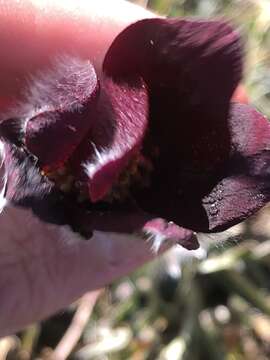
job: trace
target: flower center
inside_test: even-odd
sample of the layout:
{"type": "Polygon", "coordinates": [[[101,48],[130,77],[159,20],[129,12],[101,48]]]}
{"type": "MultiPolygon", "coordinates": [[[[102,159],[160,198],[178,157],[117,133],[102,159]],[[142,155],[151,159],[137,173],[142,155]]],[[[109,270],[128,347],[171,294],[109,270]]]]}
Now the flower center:
{"type": "MultiPolygon", "coordinates": [[[[141,189],[149,187],[151,182],[151,174],[153,170],[153,165],[151,159],[139,152],[132,158],[132,159],[120,175],[117,182],[112,186],[111,190],[101,201],[110,204],[117,202],[119,204],[131,199],[131,188],[141,189]]],[[[78,203],[86,201],[91,202],[88,192],[88,187],[86,181],[77,180],[72,171],[72,169],[67,162],[56,170],[51,171],[44,168],[40,172],[54,183],[58,189],[67,194],[73,193],[78,203]]]]}

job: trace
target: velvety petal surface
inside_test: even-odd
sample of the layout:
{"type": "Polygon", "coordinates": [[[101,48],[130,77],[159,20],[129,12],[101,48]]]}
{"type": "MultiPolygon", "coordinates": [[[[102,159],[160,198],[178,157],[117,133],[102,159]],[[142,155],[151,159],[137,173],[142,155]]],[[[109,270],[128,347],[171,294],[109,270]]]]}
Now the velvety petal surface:
{"type": "Polygon", "coordinates": [[[135,73],[143,76],[151,91],[155,88],[167,88],[175,91],[168,93],[169,98],[175,96],[181,101],[183,95],[189,95],[189,100],[191,104],[205,103],[210,104],[223,103],[229,100],[242,75],[242,49],[238,33],[227,23],[223,21],[201,21],[170,18],[172,19],[146,19],[131,25],[118,35],[107,52],[103,66],[104,72],[114,77],[124,77],[135,73]]]}
{"type": "Polygon", "coordinates": [[[90,197],[93,202],[100,200],[108,193],[116,182],[120,174],[140,149],[144,138],[148,123],[148,94],[144,83],[140,78],[132,79],[128,79],[124,82],[114,82],[112,79],[104,77],[101,82],[101,93],[96,112],[95,125],[88,134],[85,140],[86,144],[82,144],[85,150],[79,149],[79,153],[84,153],[88,155],[84,160],[84,166],[88,179],[90,197]],[[86,150],[87,146],[93,150],[86,150]]]}
{"type": "Polygon", "coordinates": [[[205,208],[209,221],[209,226],[210,230],[222,230],[225,225],[231,226],[253,214],[270,201],[270,123],[264,116],[248,105],[238,104],[232,104],[231,109],[229,122],[232,141],[232,145],[230,158],[224,169],[224,177],[211,191],[203,200],[203,207],[205,208]]]}
{"type": "Polygon", "coordinates": [[[56,224],[67,224],[71,222],[70,214],[71,206],[60,191],[55,188],[48,178],[41,175],[36,163],[35,159],[23,150],[9,143],[5,143],[4,148],[4,166],[6,187],[4,197],[10,202],[14,204],[29,208],[44,221],[56,224]]]}
{"type": "Polygon", "coordinates": [[[194,250],[199,248],[199,243],[195,233],[191,230],[181,227],[177,225],[172,222],[168,222],[161,218],[157,218],[149,221],[144,225],[143,230],[146,234],[148,234],[150,238],[154,238],[153,246],[157,247],[161,244],[164,239],[169,239],[173,240],[182,246],[189,250],[194,250]]]}
{"type": "Polygon", "coordinates": [[[173,19],[147,19],[130,26],[117,37],[111,46],[104,61],[104,71],[114,77],[124,78],[128,73],[138,73],[143,76],[148,86],[150,94],[150,133],[152,137],[152,143],[159,148],[161,155],[159,163],[164,162],[171,167],[180,166],[192,166],[199,170],[203,168],[212,168],[229,156],[230,136],[227,123],[230,99],[242,75],[242,49],[238,33],[231,28],[225,21],[197,21],[173,19]]]}
{"type": "Polygon", "coordinates": [[[26,125],[25,143],[29,151],[37,157],[41,166],[51,170],[61,165],[68,159],[75,149],[80,143],[95,121],[95,109],[98,98],[99,90],[99,84],[95,70],[89,61],[76,58],[65,57],[52,64],[52,69],[35,78],[30,89],[29,101],[34,110],[27,120],[26,125]]]}
{"type": "Polygon", "coordinates": [[[151,212],[156,211],[160,216],[175,222],[179,225],[203,232],[213,231],[222,231],[253,214],[270,200],[270,125],[266,118],[250,106],[241,104],[232,104],[228,120],[228,124],[231,136],[231,144],[229,158],[219,166],[212,170],[196,172],[193,167],[188,173],[186,168],[174,173],[174,179],[169,175],[161,177],[165,184],[154,180],[154,186],[146,192],[137,195],[139,202],[143,208],[151,212]]]}

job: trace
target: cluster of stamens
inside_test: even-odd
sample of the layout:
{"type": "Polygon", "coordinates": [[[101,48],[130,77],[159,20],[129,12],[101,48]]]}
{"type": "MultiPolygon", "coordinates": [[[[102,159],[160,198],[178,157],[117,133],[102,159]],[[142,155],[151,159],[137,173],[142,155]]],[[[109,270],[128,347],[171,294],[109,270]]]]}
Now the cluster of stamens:
{"type": "Polygon", "coordinates": [[[134,187],[145,188],[150,186],[150,176],[153,169],[153,165],[150,159],[147,158],[140,153],[138,153],[129,163],[128,165],[120,175],[116,184],[114,184],[110,192],[106,197],[104,201],[111,203],[116,201],[121,202],[126,200],[130,198],[131,194],[130,193],[131,188],[134,187]]]}
{"type": "MultiPolygon", "coordinates": [[[[110,192],[106,195],[102,201],[107,203],[120,202],[120,203],[125,201],[131,197],[130,190],[133,187],[144,188],[150,186],[150,176],[153,169],[152,161],[145,156],[138,152],[129,163],[120,175],[117,182],[112,187],[110,192]]],[[[75,197],[77,202],[81,203],[85,201],[90,201],[87,185],[82,181],[76,180],[69,165],[65,164],[55,170],[48,170],[43,168],[41,172],[43,176],[45,176],[55,184],[58,189],[67,194],[72,193],[77,195],[75,197]]]]}

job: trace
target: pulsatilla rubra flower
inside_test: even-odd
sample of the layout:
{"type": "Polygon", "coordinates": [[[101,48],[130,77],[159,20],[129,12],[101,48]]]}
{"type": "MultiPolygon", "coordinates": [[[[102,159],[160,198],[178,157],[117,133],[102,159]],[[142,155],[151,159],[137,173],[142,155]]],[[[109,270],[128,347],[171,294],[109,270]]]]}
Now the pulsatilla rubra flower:
{"type": "Polygon", "coordinates": [[[249,106],[230,102],[232,95],[242,76],[242,49],[238,34],[224,21],[194,21],[174,19],[147,19],[131,25],[118,35],[106,54],[101,75],[97,73],[90,61],[75,58],[63,57],[52,64],[51,69],[39,75],[30,87],[29,94],[21,111],[16,116],[1,122],[1,135],[4,145],[4,163],[6,175],[5,199],[19,205],[29,207],[44,221],[61,224],[68,224],[85,237],[90,237],[93,230],[133,233],[141,230],[161,238],[171,238],[190,249],[198,247],[194,231],[211,232],[221,231],[245,219],[270,200],[270,127],[267,119],[249,106]]]}

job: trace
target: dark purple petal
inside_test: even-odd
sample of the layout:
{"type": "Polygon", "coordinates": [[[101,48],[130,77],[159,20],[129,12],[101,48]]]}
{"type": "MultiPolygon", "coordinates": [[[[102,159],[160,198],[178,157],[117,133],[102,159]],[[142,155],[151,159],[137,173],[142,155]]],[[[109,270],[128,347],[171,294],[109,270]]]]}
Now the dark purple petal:
{"type": "Polygon", "coordinates": [[[150,96],[150,131],[153,145],[159,147],[161,155],[159,163],[164,162],[171,167],[180,166],[194,167],[195,171],[199,171],[203,168],[212,168],[227,158],[230,146],[230,137],[227,122],[230,99],[242,75],[242,50],[238,34],[227,23],[220,21],[193,21],[174,19],[148,19],[136,23],[130,26],[117,37],[109,49],[104,62],[104,71],[111,76],[123,78],[129,73],[137,73],[143,76],[149,88],[150,96]]]}
{"type": "Polygon", "coordinates": [[[21,146],[23,142],[24,135],[22,130],[23,126],[23,120],[18,118],[10,118],[4,120],[0,122],[0,138],[4,141],[5,141],[9,144],[13,144],[17,146],[21,146]]]}
{"type": "Polygon", "coordinates": [[[44,73],[40,79],[36,79],[31,89],[30,101],[34,102],[33,106],[38,106],[37,114],[28,120],[26,126],[26,136],[25,140],[28,150],[38,158],[41,166],[50,169],[55,168],[64,163],[70,156],[89,130],[95,120],[94,113],[99,91],[99,86],[96,73],[90,62],[75,58],[66,58],[53,65],[51,72],[44,73]]]}
{"type": "Polygon", "coordinates": [[[232,104],[228,124],[231,136],[231,145],[228,159],[215,169],[196,172],[196,168],[179,168],[171,169],[169,175],[160,171],[154,175],[162,178],[162,182],[154,179],[152,187],[146,191],[136,194],[138,202],[146,211],[159,213],[157,214],[180,225],[198,231],[221,231],[243,220],[257,211],[270,200],[270,125],[266,118],[247,105],[237,104],[232,104]]]}
{"type": "Polygon", "coordinates": [[[230,159],[225,168],[224,177],[203,200],[203,205],[206,211],[209,221],[209,229],[213,231],[221,230],[227,227],[235,224],[256,212],[270,200],[270,123],[264,116],[248,105],[238,104],[234,104],[231,109],[229,122],[232,140],[232,146],[230,159]]]}
{"type": "Polygon", "coordinates": [[[44,221],[56,224],[71,224],[70,212],[72,207],[68,200],[64,198],[63,194],[48,180],[48,178],[41,175],[34,158],[30,156],[24,150],[20,149],[13,145],[5,143],[4,148],[4,166],[6,181],[5,197],[10,203],[32,209],[34,213],[40,217],[44,221]]]}
{"type": "MultiPolygon", "coordinates": [[[[228,110],[220,104],[215,107],[212,112],[203,111],[201,107],[190,108],[185,104],[179,106],[179,121],[164,122],[164,126],[152,126],[150,135],[146,141],[144,149],[146,156],[151,157],[151,147],[158,147],[158,157],[152,157],[153,169],[150,187],[143,190],[134,189],[133,193],[139,205],[146,211],[157,214],[165,219],[173,221],[179,225],[200,231],[208,229],[208,218],[201,204],[202,200],[223,176],[224,164],[230,159],[231,139],[228,121],[228,110]]],[[[157,112],[155,117],[151,118],[152,122],[160,116],[157,112]]],[[[176,104],[172,104],[168,109],[175,109],[176,104]]],[[[168,110],[167,114],[173,116],[172,111],[168,110]]]]}
{"type": "Polygon", "coordinates": [[[147,222],[143,227],[143,231],[151,237],[156,237],[157,244],[164,239],[169,239],[173,240],[182,246],[189,250],[194,250],[199,248],[198,240],[196,236],[193,231],[179,226],[171,222],[168,222],[161,218],[157,218],[147,222]]]}
{"type": "MultiPolygon", "coordinates": [[[[270,171],[267,177],[262,176],[258,178],[254,177],[250,174],[229,176],[220,181],[203,200],[203,206],[207,214],[209,231],[213,232],[218,231],[222,231],[246,219],[256,212],[270,200],[270,171]]],[[[268,155],[268,164],[270,161],[270,155],[268,155]]]]}
{"type": "MultiPolygon", "coordinates": [[[[236,156],[237,155],[247,159],[258,159],[258,156],[262,157],[265,155],[270,153],[270,124],[267,118],[249,105],[237,103],[231,105],[230,116],[229,120],[230,132],[232,140],[232,154],[236,156]]],[[[267,158],[265,158],[265,165],[270,166],[269,162],[267,162],[267,158]]],[[[254,172],[257,164],[254,164],[254,169],[250,171],[254,172]]]]}
{"type": "Polygon", "coordinates": [[[234,31],[228,23],[221,21],[199,21],[179,19],[146,19],[133,24],[120,33],[111,46],[106,55],[103,66],[105,73],[111,76],[123,78],[127,75],[136,74],[142,75],[150,88],[166,88],[171,90],[167,97],[176,97],[182,102],[182,96],[188,95],[191,104],[204,103],[210,104],[223,103],[229,100],[242,75],[242,50],[238,33],[234,31]]]}
{"type": "MultiPolygon", "coordinates": [[[[140,149],[148,124],[148,97],[146,87],[141,79],[128,79],[124,82],[115,82],[108,78],[103,78],[101,84],[102,84],[101,93],[96,112],[95,126],[91,130],[85,140],[88,144],[88,147],[92,147],[91,156],[86,157],[84,166],[88,177],[90,197],[93,202],[100,200],[107,194],[129,162],[140,149]]],[[[79,149],[79,153],[83,150],[79,149]]]]}

